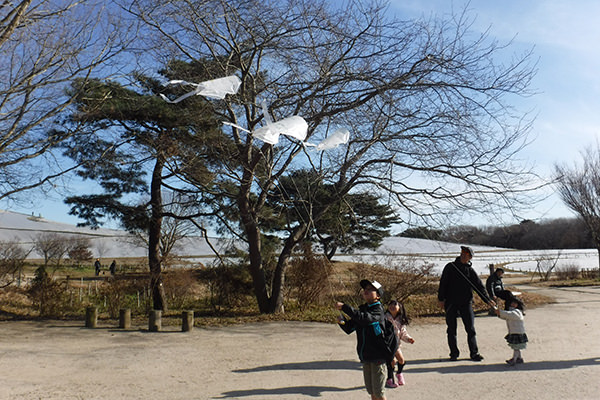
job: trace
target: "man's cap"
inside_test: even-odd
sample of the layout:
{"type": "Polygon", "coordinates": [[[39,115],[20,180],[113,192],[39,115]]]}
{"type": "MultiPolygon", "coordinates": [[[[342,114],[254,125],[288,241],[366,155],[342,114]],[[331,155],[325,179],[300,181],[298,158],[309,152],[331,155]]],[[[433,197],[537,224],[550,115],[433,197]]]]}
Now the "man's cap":
{"type": "Polygon", "coordinates": [[[360,286],[364,289],[368,287],[369,286],[371,286],[375,288],[380,297],[383,296],[383,289],[382,285],[378,282],[374,280],[372,281],[364,279],[360,281],[360,286]]]}
{"type": "Polygon", "coordinates": [[[471,256],[472,258],[474,255],[474,253],[471,247],[465,246],[461,246],[461,251],[468,252],[471,256]]]}

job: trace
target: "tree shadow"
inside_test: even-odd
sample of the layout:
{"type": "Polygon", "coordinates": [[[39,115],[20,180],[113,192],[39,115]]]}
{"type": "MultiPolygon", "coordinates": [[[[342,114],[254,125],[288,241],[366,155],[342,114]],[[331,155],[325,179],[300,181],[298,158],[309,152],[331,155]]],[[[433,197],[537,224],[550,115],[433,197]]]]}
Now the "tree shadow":
{"type": "Polygon", "coordinates": [[[287,363],[262,366],[251,368],[234,370],[231,372],[240,373],[247,373],[271,371],[292,370],[361,370],[361,365],[358,361],[342,360],[333,360],[329,361],[313,361],[309,362],[287,363]]]}
{"type": "Polygon", "coordinates": [[[360,386],[349,388],[342,388],[319,386],[297,386],[295,387],[276,388],[268,389],[255,389],[231,391],[223,393],[221,397],[212,397],[215,398],[237,398],[253,396],[257,396],[264,397],[269,396],[292,395],[316,397],[326,397],[326,393],[332,393],[347,392],[359,390],[364,390],[364,386],[360,386]]]}
{"type": "Polygon", "coordinates": [[[439,363],[440,359],[426,360],[411,360],[407,368],[412,373],[427,373],[432,371],[444,374],[453,373],[475,373],[500,372],[515,369],[522,371],[552,370],[569,369],[582,366],[600,366],[600,357],[592,357],[586,359],[526,362],[512,367],[504,363],[498,364],[488,364],[474,363],[467,365],[457,362],[451,362],[447,361],[447,366],[423,367],[412,367],[415,365],[439,363]]]}

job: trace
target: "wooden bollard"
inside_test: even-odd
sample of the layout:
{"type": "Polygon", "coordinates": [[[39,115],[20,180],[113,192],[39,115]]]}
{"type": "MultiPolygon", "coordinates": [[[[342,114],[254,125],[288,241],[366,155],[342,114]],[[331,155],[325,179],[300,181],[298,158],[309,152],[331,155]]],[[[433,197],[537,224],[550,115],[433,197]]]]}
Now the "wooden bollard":
{"type": "Polygon", "coordinates": [[[123,308],[125,309],[120,309],[119,316],[119,328],[124,329],[130,329],[131,327],[131,309],[127,308],[123,308]]]}
{"type": "Polygon", "coordinates": [[[96,328],[97,324],[97,320],[98,316],[97,311],[97,307],[91,306],[90,306],[86,308],[85,328],[96,328]]]}
{"type": "Polygon", "coordinates": [[[182,332],[188,332],[192,330],[193,330],[194,322],[194,312],[192,311],[183,311],[182,314],[182,332]]]}
{"type": "Polygon", "coordinates": [[[149,320],[149,331],[152,332],[157,332],[161,330],[161,319],[162,311],[160,310],[152,310],[150,311],[149,320]]]}

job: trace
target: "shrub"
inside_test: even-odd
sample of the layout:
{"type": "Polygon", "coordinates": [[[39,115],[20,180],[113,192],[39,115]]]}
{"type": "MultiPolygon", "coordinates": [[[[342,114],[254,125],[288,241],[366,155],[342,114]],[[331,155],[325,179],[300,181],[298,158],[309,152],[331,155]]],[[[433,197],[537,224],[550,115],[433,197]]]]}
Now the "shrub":
{"type": "Polygon", "coordinates": [[[148,278],[144,276],[134,278],[112,277],[101,283],[98,287],[97,295],[90,298],[90,302],[98,306],[100,310],[108,312],[111,318],[117,318],[119,314],[120,309],[129,308],[133,314],[141,314],[145,315],[151,310],[152,302],[148,278]]]}
{"type": "Polygon", "coordinates": [[[390,256],[385,265],[357,264],[351,269],[355,281],[357,286],[360,280],[365,279],[376,280],[382,284],[384,289],[384,295],[382,301],[386,302],[393,299],[403,302],[413,295],[430,294],[437,293],[437,279],[433,273],[433,264],[429,263],[418,264],[416,259],[411,258],[399,260],[390,256]]]}
{"type": "Polygon", "coordinates": [[[556,269],[556,275],[557,279],[562,280],[578,279],[580,276],[580,267],[575,264],[566,264],[556,269]]]}
{"type": "Polygon", "coordinates": [[[248,268],[244,263],[223,263],[221,265],[204,269],[199,272],[199,278],[205,282],[208,288],[209,294],[208,300],[214,310],[218,310],[223,307],[233,307],[243,305],[252,293],[252,282],[248,268]]]}
{"type": "Polygon", "coordinates": [[[311,305],[322,305],[325,300],[331,301],[331,297],[333,293],[330,281],[332,273],[331,263],[323,256],[315,256],[309,244],[305,244],[302,249],[303,255],[292,260],[288,268],[286,278],[288,296],[288,301],[295,299],[298,305],[300,310],[304,310],[311,305]]]}
{"type": "Polygon", "coordinates": [[[41,317],[52,317],[57,318],[62,316],[71,310],[68,291],[65,282],[58,282],[49,277],[46,271],[45,267],[41,266],[35,272],[35,276],[28,291],[28,295],[37,309],[41,317]]]}
{"type": "Polygon", "coordinates": [[[174,269],[164,275],[163,284],[168,303],[170,309],[182,309],[192,303],[194,299],[195,289],[198,287],[194,271],[187,269],[174,269]]]}

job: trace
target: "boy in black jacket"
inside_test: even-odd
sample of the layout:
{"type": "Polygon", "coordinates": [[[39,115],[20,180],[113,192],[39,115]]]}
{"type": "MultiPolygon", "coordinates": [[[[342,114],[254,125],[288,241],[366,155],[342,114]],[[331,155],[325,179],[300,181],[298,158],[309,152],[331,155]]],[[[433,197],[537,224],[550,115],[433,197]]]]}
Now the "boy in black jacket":
{"type": "Polygon", "coordinates": [[[387,377],[386,356],[378,336],[383,334],[380,322],[382,321],[384,314],[384,309],[380,301],[383,291],[381,284],[376,281],[363,280],[359,283],[363,289],[362,295],[366,303],[362,305],[357,309],[340,302],[336,302],[336,308],[344,312],[349,318],[340,317],[339,322],[340,327],[348,334],[357,331],[357,352],[360,360],[363,365],[363,374],[366,388],[372,400],[385,400],[385,382],[387,377]]]}

